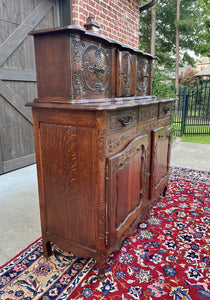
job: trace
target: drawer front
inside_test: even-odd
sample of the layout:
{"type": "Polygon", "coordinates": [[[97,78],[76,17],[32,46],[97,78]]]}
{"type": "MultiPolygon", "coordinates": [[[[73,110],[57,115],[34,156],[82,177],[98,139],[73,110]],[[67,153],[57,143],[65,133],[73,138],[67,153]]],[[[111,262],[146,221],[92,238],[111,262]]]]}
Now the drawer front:
{"type": "Polygon", "coordinates": [[[136,125],[138,121],[138,108],[134,108],[136,109],[131,109],[121,110],[109,113],[108,120],[108,130],[113,130],[125,128],[128,128],[136,125]]]}
{"type": "Polygon", "coordinates": [[[71,38],[71,44],[72,60],[73,70],[72,75],[73,95],[75,99],[88,98],[99,98],[110,97],[111,90],[110,86],[111,86],[110,74],[111,66],[110,68],[111,60],[111,52],[110,48],[97,42],[81,39],[79,35],[73,35],[71,38]]]}
{"type": "Polygon", "coordinates": [[[158,118],[158,104],[154,104],[152,105],[140,106],[139,109],[139,120],[140,124],[142,122],[153,120],[158,118]]]}
{"type": "Polygon", "coordinates": [[[159,118],[158,122],[158,126],[161,127],[166,127],[171,125],[171,115],[167,115],[169,116],[164,117],[166,118],[162,117],[164,118],[159,118]]]}
{"type": "Polygon", "coordinates": [[[146,58],[146,57],[142,55],[138,55],[136,59],[136,94],[137,96],[150,95],[151,91],[151,75],[152,63],[152,59],[146,58]]]}
{"type": "Polygon", "coordinates": [[[136,63],[136,59],[135,55],[130,54],[128,51],[119,51],[118,49],[117,54],[117,62],[118,72],[116,80],[117,80],[117,85],[116,96],[121,96],[119,97],[126,96],[131,96],[135,94],[135,73],[136,66],[135,68],[136,63]]]}
{"type": "Polygon", "coordinates": [[[159,103],[159,117],[164,117],[170,115],[172,112],[172,102],[165,102],[163,103],[159,103]]]}

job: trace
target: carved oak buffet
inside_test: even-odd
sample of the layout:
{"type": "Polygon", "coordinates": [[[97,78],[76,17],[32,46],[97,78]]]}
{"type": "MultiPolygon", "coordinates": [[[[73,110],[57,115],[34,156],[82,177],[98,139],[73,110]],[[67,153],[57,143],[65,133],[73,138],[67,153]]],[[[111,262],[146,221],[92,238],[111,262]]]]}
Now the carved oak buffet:
{"type": "Polygon", "coordinates": [[[150,96],[151,86],[152,56],[106,39],[103,36],[86,31],[76,25],[63,28],[32,32],[34,36],[37,76],[38,98],[28,105],[32,107],[33,115],[38,178],[44,256],[52,254],[50,242],[54,242],[63,249],[70,251],[79,256],[91,256],[97,260],[99,267],[99,277],[103,277],[106,258],[110,253],[119,248],[124,238],[132,233],[138,222],[145,220],[151,208],[167,187],[171,136],[171,112],[173,99],[157,100],[155,96],[150,96]]]}

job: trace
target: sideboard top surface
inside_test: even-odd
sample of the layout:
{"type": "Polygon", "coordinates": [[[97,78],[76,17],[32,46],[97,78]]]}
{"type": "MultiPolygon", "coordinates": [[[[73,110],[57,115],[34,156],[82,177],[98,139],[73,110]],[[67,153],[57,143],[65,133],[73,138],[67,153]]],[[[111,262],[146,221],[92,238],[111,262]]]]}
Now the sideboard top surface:
{"type": "Polygon", "coordinates": [[[137,106],[144,106],[157,103],[173,102],[174,98],[157,99],[155,96],[146,96],[142,97],[129,97],[128,96],[127,100],[118,98],[112,99],[112,101],[111,102],[108,98],[106,102],[104,98],[102,102],[90,102],[84,103],[82,104],[75,101],[75,103],[67,103],[61,104],[46,102],[35,102],[27,103],[26,106],[45,108],[53,108],[79,110],[90,110],[97,111],[105,110],[107,111],[112,110],[116,110],[125,108],[129,108],[137,106]]]}

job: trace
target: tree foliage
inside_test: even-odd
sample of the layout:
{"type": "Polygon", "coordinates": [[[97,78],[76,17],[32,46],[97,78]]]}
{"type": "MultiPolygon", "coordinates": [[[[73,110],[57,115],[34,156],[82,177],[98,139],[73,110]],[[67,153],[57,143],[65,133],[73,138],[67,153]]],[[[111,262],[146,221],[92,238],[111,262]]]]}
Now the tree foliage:
{"type": "Polygon", "coordinates": [[[181,85],[188,86],[193,86],[196,82],[195,74],[199,71],[193,70],[193,69],[189,67],[190,68],[188,68],[184,71],[182,71],[179,77],[179,81],[181,85]]]}
{"type": "MultiPolygon", "coordinates": [[[[206,32],[206,28],[209,28],[209,6],[208,4],[210,0],[180,0],[180,20],[178,23],[176,20],[177,1],[173,0],[157,0],[155,5],[156,13],[156,54],[160,64],[165,66],[168,68],[173,68],[175,64],[176,40],[176,26],[179,26],[180,36],[179,40],[180,48],[180,63],[183,64],[186,62],[192,66],[195,64],[194,60],[191,56],[189,50],[195,50],[197,54],[199,53],[208,54],[209,41],[206,37],[210,34],[206,32]]],[[[140,18],[140,49],[150,53],[150,33],[151,29],[150,20],[151,12],[148,10],[141,13],[140,18]]]]}
{"type": "Polygon", "coordinates": [[[195,52],[198,54],[202,54],[204,56],[210,56],[210,0],[198,0],[199,6],[200,8],[198,17],[198,21],[200,25],[199,39],[199,43],[197,44],[195,48],[195,52]]]}

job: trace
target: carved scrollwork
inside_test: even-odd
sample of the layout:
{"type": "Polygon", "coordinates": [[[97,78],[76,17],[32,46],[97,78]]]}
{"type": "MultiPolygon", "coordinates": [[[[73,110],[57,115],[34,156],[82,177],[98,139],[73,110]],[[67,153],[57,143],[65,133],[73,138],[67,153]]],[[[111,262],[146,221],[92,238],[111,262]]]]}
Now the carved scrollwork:
{"type": "Polygon", "coordinates": [[[134,143],[132,146],[128,146],[128,149],[123,152],[119,158],[117,164],[118,164],[118,168],[122,168],[126,163],[135,157],[138,153],[143,151],[144,147],[144,145],[139,143],[138,141],[138,143],[134,143]]]}
{"type": "Polygon", "coordinates": [[[112,136],[108,138],[108,149],[109,153],[111,153],[117,150],[127,143],[132,137],[136,135],[136,128],[133,129],[126,133],[120,135],[119,133],[116,135],[112,136]]]}
{"type": "Polygon", "coordinates": [[[137,129],[139,130],[137,131],[138,135],[141,135],[146,134],[146,133],[151,131],[151,125],[147,124],[149,125],[146,125],[137,129]]]}
{"type": "Polygon", "coordinates": [[[81,79],[80,72],[74,72],[73,77],[74,95],[75,94],[82,94],[83,92],[82,88],[81,79]]]}
{"type": "Polygon", "coordinates": [[[74,64],[79,64],[80,66],[81,62],[82,52],[85,47],[85,46],[84,42],[82,42],[79,35],[76,35],[72,37],[72,45],[74,61],[74,64]]]}

